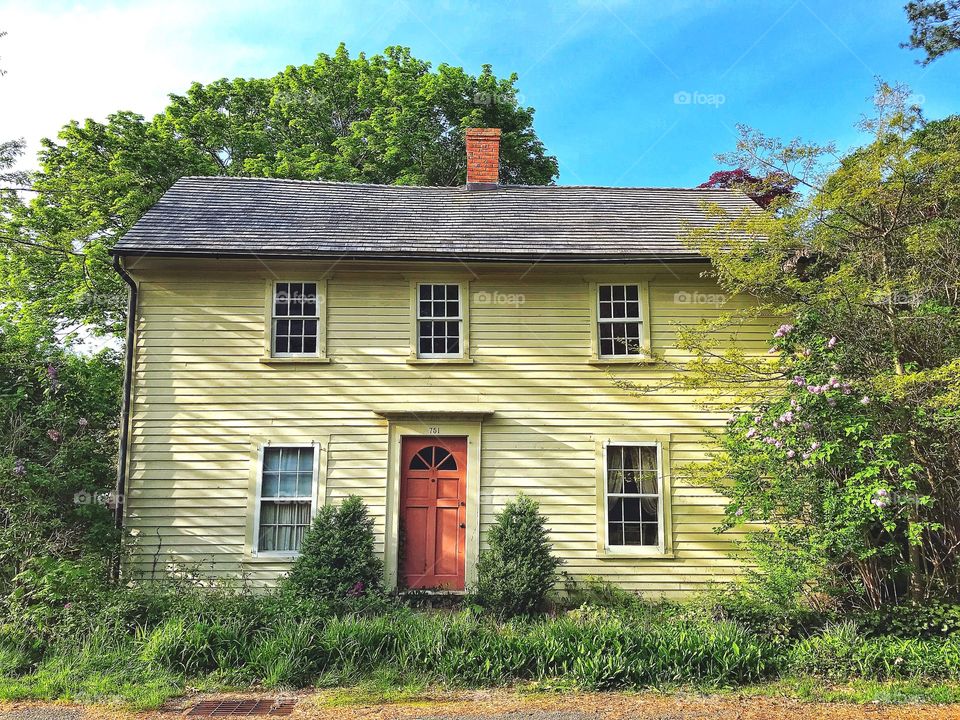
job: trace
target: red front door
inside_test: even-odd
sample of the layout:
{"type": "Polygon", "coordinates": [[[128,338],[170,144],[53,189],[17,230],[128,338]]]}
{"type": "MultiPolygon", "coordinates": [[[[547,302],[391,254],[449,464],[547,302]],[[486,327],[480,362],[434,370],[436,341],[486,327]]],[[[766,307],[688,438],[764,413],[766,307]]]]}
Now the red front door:
{"type": "Polygon", "coordinates": [[[402,557],[400,562],[405,586],[409,588],[441,588],[451,590],[463,590],[465,585],[464,558],[466,511],[466,438],[403,437],[401,457],[401,505],[402,557]]]}

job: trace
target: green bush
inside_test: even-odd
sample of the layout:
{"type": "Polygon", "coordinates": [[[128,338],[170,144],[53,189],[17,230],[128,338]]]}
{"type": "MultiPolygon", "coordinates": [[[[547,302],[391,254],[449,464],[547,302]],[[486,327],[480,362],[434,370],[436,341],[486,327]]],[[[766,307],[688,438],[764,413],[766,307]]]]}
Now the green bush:
{"type": "Polygon", "coordinates": [[[305,534],[299,555],[285,581],[286,589],[301,597],[327,601],[335,604],[348,603],[359,598],[382,594],[383,565],[374,552],[373,521],[360,497],[350,496],[340,506],[324,505],[318,513],[311,528],[305,534]]]}
{"type": "Polygon", "coordinates": [[[481,553],[477,565],[477,579],[470,595],[470,602],[485,608],[502,617],[530,614],[541,605],[546,595],[558,580],[558,569],[563,562],[553,555],[544,522],[536,503],[528,497],[520,495],[496,515],[495,522],[488,532],[488,549],[481,553]]]}
{"type": "Polygon", "coordinates": [[[884,607],[880,609],[861,613],[855,616],[859,627],[863,633],[869,636],[887,636],[925,638],[960,637],[960,605],[932,601],[923,604],[913,603],[884,607]]]}

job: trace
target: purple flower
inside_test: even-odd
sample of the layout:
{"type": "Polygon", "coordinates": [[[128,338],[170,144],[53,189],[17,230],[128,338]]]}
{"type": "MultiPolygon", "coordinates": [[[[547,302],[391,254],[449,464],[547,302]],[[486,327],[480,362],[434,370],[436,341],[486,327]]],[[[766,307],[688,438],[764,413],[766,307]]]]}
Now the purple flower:
{"type": "Polygon", "coordinates": [[[88,427],[89,423],[87,419],[82,417],[78,420],[78,424],[81,428],[85,428],[88,427]]]}
{"type": "Polygon", "coordinates": [[[746,434],[746,438],[753,438],[757,433],[757,429],[754,427],[750,427],[747,432],[746,434]]]}
{"type": "Polygon", "coordinates": [[[814,394],[818,394],[822,391],[821,390],[820,386],[814,385],[807,385],[806,389],[809,392],[814,394]]]}
{"type": "Polygon", "coordinates": [[[793,377],[793,383],[799,386],[802,386],[806,384],[806,379],[802,376],[798,375],[793,377]]]}
{"type": "Polygon", "coordinates": [[[784,443],[780,440],[776,440],[774,444],[774,445],[777,449],[781,449],[784,447],[784,443]]]}
{"type": "Polygon", "coordinates": [[[827,385],[831,388],[836,388],[840,386],[840,384],[839,380],[835,377],[831,377],[828,381],[827,385]]]}
{"type": "Polygon", "coordinates": [[[813,441],[811,444],[810,449],[813,451],[817,450],[821,447],[821,443],[818,441],[813,441]]]}
{"type": "Polygon", "coordinates": [[[833,336],[831,336],[826,345],[828,349],[830,349],[834,348],[837,343],[837,338],[833,336]]]}
{"type": "Polygon", "coordinates": [[[25,476],[27,471],[26,468],[26,462],[22,459],[18,458],[14,463],[13,468],[13,475],[18,478],[21,478],[25,476]]]}
{"type": "Polygon", "coordinates": [[[363,595],[365,587],[364,581],[359,581],[347,592],[348,596],[354,597],[358,597],[363,595]]]}
{"type": "Polygon", "coordinates": [[[793,458],[794,458],[796,454],[794,450],[790,449],[788,449],[786,453],[787,457],[792,459],[793,458]]]}
{"type": "Polygon", "coordinates": [[[790,324],[782,324],[777,330],[774,334],[774,338],[780,338],[784,337],[790,333],[794,329],[794,325],[790,324]]]}
{"type": "Polygon", "coordinates": [[[782,414],[779,418],[781,422],[787,424],[791,423],[794,419],[794,415],[792,411],[787,411],[782,414]]]}
{"type": "Polygon", "coordinates": [[[885,488],[881,488],[876,491],[876,495],[883,497],[887,496],[888,492],[885,488]]]}
{"type": "Polygon", "coordinates": [[[845,384],[842,388],[842,393],[845,395],[849,395],[852,393],[852,389],[849,385],[845,384]]]}
{"type": "Polygon", "coordinates": [[[735,513],[736,516],[738,517],[742,516],[744,512],[742,508],[738,508],[735,513]]]}
{"type": "Polygon", "coordinates": [[[51,429],[46,432],[51,441],[56,443],[61,441],[62,437],[61,433],[55,429],[51,429]]]}
{"type": "Polygon", "coordinates": [[[865,405],[869,405],[871,401],[869,397],[867,396],[863,396],[860,401],[860,404],[865,405]]]}
{"type": "Polygon", "coordinates": [[[777,438],[769,437],[764,437],[763,442],[769,445],[773,445],[779,442],[775,439],[777,438]]]}
{"type": "Polygon", "coordinates": [[[808,452],[804,452],[801,456],[803,460],[808,460],[810,457],[810,453],[808,452]]]}

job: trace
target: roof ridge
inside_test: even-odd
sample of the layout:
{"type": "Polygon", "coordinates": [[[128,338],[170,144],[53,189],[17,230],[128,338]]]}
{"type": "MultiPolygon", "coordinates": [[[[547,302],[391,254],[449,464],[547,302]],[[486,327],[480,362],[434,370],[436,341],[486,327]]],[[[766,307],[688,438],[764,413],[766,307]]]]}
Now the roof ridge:
{"type": "MultiPolygon", "coordinates": [[[[406,189],[441,191],[449,191],[458,190],[466,192],[465,186],[401,185],[378,183],[365,183],[317,179],[313,180],[294,178],[212,175],[186,175],[180,177],[176,182],[183,180],[230,181],[281,183],[367,188],[406,189]]],[[[524,189],[541,190],[630,190],[663,191],[733,194],[743,194],[742,191],[732,188],[712,188],[669,186],[626,186],[584,185],[547,185],[507,184],[499,186],[498,190],[524,189]]]]}

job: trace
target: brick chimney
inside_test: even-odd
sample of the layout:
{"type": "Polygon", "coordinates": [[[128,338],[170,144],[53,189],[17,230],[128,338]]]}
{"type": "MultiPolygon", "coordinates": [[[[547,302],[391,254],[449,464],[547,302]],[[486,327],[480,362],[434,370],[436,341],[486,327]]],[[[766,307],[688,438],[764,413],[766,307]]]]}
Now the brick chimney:
{"type": "Polygon", "coordinates": [[[465,132],[467,164],[467,190],[488,190],[497,188],[499,179],[499,155],[501,131],[499,128],[468,128],[465,132]]]}

